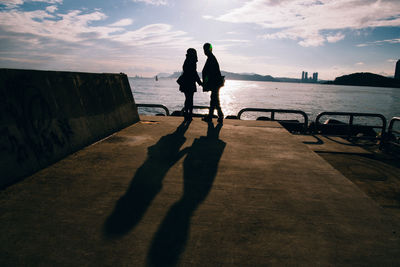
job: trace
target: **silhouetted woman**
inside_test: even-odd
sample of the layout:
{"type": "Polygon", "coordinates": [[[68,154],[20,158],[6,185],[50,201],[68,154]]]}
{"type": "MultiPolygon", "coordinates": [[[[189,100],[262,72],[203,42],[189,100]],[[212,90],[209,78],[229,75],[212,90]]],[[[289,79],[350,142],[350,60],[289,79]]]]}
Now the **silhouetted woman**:
{"type": "Polygon", "coordinates": [[[197,90],[196,85],[196,81],[200,86],[202,83],[197,72],[197,63],[198,59],[196,50],[193,48],[189,48],[187,51],[186,58],[183,65],[183,83],[180,87],[180,91],[182,91],[185,95],[184,111],[185,121],[192,121],[193,105],[193,95],[197,90]]]}

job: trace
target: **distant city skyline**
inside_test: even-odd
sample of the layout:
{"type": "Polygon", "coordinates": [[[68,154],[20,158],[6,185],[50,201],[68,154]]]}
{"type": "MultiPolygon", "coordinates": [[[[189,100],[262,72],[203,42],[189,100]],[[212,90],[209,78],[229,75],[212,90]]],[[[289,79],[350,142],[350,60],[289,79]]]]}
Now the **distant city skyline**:
{"type": "Polygon", "coordinates": [[[303,71],[302,74],[301,81],[304,82],[318,82],[318,72],[314,72],[312,75],[312,79],[310,75],[310,77],[308,77],[308,73],[307,71],[303,71]]]}
{"type": "Polygon", "coordinates": [[[370,72],[386,76],[394,76],[400,49],[400,0],[284,0],[220,0],[216,1],[160,0],[71,1],[55,0],[0,0],[0,68],[15,68],[96,72],[123,72],[131,76],[153,77],[159,73],[170,73],[181,70],[186,51],[190,46],[197,50],[199,59],[198,70],[202,69],[205,59],[201,46],[206,42],[212,43],[221,68],[226,71],[238,73],[255,73],[277,77],[298,78],[302,70],[318,70],[318,79],[331,80],[338,76],[358,72],[370,72]]]}
{"type": "Polygon", "coordinates": [[[308,77],[308,73],[307,71],[303,71],[301,74],[301,81],[304,82],[318,82],[318,72],[314,72],[312,78],[310,77],[312,76],[308,77]]]}

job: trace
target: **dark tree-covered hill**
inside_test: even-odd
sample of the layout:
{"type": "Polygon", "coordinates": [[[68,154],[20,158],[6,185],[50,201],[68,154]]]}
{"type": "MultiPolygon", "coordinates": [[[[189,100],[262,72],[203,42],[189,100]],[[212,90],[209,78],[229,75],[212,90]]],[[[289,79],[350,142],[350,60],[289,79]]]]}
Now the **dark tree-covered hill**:
{"type": "Polygon", "coordinates": [[[355,73],[338,77],[337,77],[331,84],[342,85],[366,86],[383,87],[395,87],[400,88],[400,80],[398,80],[391,78],[385,77],[381,75],[370,73],[355,73]]]}

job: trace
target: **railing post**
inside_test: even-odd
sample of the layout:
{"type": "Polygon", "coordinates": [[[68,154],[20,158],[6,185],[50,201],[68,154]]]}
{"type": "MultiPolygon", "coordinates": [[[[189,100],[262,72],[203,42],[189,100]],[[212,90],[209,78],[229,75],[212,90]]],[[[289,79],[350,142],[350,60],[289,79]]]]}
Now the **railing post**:
{"type": "Polygon", "coordinates": [[[146,104],[136,103],[136,105],[138,108],[141,107],[146,107],[161,108],[165,110],[166,114],[166,116],[169,116],[170,114],[168,108],[166,106],[159,104],[146,104]]]}
{"type": "Polygon", "coordinates": [[[397,131],[393,129],[395,121],[396,121],[400,122],[400,117],[393,117],[390,121],[389,123],[388,130],[386,137],[384,139],[385,143],[393,144],[394,145],[398,147],[400,147],[399,143],[391,142],[391,138],[394,133],[399,134],[400,134],[400,131],[397,131]]]}
{"type": "Polygon", "coordinates": [[[353,114],[350,114],[349,122],[348,133],[348,138],[349,140],[352,134],[353,125],[353,121],[354,117],[353,114]]]}

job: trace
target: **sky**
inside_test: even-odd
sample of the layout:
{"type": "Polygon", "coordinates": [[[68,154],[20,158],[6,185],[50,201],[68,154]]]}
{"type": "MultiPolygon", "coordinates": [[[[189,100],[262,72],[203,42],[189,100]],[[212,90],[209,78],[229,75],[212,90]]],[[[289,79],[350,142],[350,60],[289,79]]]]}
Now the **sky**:
{"type": "Polygon", "coordinates": [[[357,72],[370,72],[393,77],[396,62],[400,57],[400,0],[196,0],[92,0],[88,1],[62,0],[0,0],[0,68],[7,68],[118,73],[151,77],[159,73],[170,73],[181,71],[187,48],[197,49],[199,61],[196,68],[201,72],[206,58],[201,47],[206,42],[211,43],[222,70],[240,73],[255,73],[277,77],[301,78],[301,71],[318,72],[320,79],[329,80],[342,75],[357,72]]]}

